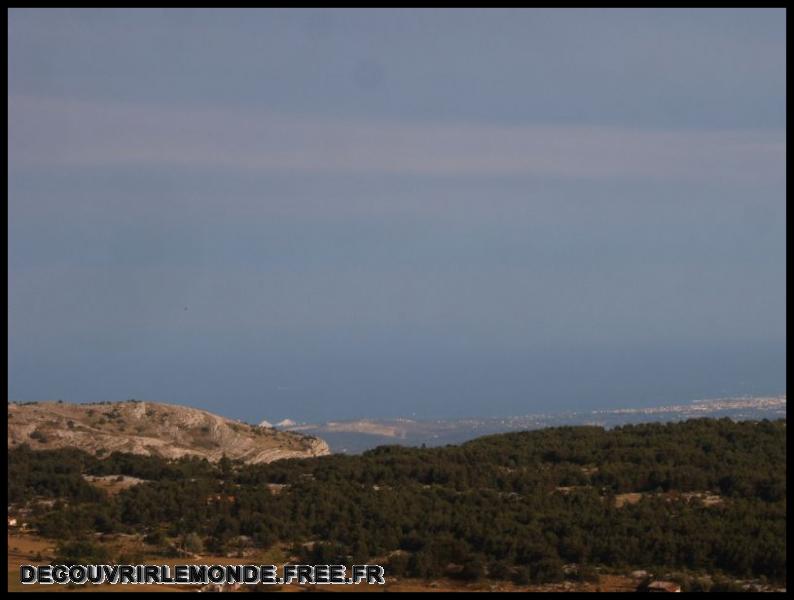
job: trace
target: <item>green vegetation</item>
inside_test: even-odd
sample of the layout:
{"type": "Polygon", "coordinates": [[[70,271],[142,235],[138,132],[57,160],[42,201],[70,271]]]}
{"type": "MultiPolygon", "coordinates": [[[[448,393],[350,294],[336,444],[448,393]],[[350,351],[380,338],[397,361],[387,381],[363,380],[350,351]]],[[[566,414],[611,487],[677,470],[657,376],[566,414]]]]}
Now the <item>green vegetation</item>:
{"type": "Polygon", "coordinates": [[[738,422],[704,419],[680,423],[633,425],[607,431],[596,427],[567,427],[484,437],[459,446],[427,449],[383,446],[359,456],[335,455],[250,466],[224,459],[217,464],[195,459],[168,460],[115,453],[101,459],[74,450],[36,451],[23,447],[9,451],[9,501],[20,503],[43,497],[64,499],[32,520],[44,535],[68,541],[91,532],[142,532],[159,541],[164,534],[194,548],[225,552],[241,534],[263,549],[287,541],[300,561],[313,563],[356,562],[387,556],[389,574],[417,577],[454,576],[467,581],[487,577],[524,583],[561,580],[567,563],[577,563],[579,579],[593,578],[594,568],[676,570],[782,581],[786,579],[786,421],[738,422]],[[131,475],[148,481],[109,497],[93,489],[81,475],[131,475]],[[616,494],[642,493],[640,501],[616,506],[616,494]],[[709,504],[696,493],[708,492],[719,500],[709,504]],[[287,484],[276,494],[268,484],[287,484]]]}
{"type": "Polygon", "coordinates": [[[56,555],[53,564],[62,564],[71,566],[77,564],[103,564],[108,562],[109,558],[108,553],[104,547],[91,541],[79,540],[63,542],[56,548],[56,555]]]}

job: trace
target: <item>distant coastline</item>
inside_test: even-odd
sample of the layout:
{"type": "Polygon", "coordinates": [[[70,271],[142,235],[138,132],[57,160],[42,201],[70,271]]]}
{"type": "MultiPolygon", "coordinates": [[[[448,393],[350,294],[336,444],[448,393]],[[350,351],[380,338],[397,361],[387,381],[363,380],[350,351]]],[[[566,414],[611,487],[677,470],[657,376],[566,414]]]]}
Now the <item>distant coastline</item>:
{"type": "Polygon", "coordinates": [[[298,423],[285,429],[322,437],[330,445],[332,452],[357,453],[385,444],[397,444],[409,446],[437,446],[464,442],[483,435],[567,425],[591,425],[609,428],[627,424],[645,422],[666,422],[705,417],[739,420],[774,419],[786,417],[786,394],[774,396],[742,396],[697,400],[687,404],[676,404],[648,407],[632,407],[532,414],[501,418],[429,419],[425,420],[404,418],[388,419],[367,418],[356,420],[343,420],[320,423],[298,423]]]}

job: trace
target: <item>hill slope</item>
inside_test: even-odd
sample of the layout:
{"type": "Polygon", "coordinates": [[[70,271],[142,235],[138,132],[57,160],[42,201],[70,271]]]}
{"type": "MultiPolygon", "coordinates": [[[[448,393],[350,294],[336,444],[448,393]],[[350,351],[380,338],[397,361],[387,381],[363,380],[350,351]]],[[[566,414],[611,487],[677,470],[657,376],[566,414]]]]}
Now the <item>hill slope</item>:
{"type": "Polygon", "coordinates": [[[219,460],[223,455],[251,463],[264,463],[285,458],[300,458],[330,454],[327,444],[319,438],[250,425],[221,417],[202,410],[181,406],[148,402],[129,401],[120,403],[78,404],[48,402],[8,405],[8,448],[26,443],[34,449],[75,447],[91,453],[101,455],[116,451],[173,458],[190,455],[204,457],[211,461],[219,460]]]}

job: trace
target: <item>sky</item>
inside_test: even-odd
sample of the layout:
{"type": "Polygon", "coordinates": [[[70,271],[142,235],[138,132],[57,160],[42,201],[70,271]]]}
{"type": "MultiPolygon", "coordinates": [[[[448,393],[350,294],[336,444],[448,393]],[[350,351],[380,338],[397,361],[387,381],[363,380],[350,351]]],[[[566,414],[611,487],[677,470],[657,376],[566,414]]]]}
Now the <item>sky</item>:
{"type": "Polygon", "coordinates": [[[134,398],[194,406],[250,422],[288,418],[307,421],[376,417],[456,418],[679,403],[703,398],[786,393],[785,15],[784,9],[456,9],[198,9],[10,9],[8,23],[9,399],[83,402],[134,398]]]}

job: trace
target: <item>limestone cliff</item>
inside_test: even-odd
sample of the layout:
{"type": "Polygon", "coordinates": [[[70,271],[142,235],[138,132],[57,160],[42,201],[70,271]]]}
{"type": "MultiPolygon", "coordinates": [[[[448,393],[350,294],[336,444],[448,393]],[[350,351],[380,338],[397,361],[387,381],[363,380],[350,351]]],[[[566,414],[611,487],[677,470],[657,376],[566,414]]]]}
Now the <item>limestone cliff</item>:
{"type": "Polygon", "coordinates": [[[115,403],[75,404],[47,402],[8,405],[8,448],[26,443],[33,449],[75,447],[100,456],[116,451],[173,458],[192,455],[216,461],[224,455],[251,463],[264,463],[286,458],[301,458],[330,454],[328,445],[321,439],[296,433],[255,426],[225,418],[202,410],[176,405],[135,401],[115,403]]]}

